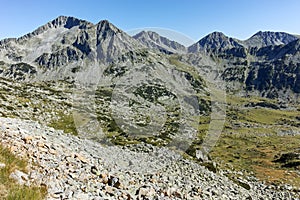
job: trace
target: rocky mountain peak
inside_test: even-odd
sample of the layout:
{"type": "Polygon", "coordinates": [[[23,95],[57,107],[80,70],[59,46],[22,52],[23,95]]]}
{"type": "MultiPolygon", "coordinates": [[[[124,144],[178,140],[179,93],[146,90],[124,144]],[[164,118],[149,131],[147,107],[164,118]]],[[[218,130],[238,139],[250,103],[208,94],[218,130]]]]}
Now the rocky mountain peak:
{"type": "Polygon", "coordinates": [[[158,40],[158,39],[163,36],[161,36],[157,33],[153,31],[141,31],[141,32],[135,35],[134,37],[138,38],[139,37],[148,37],[154,40],[158,40]]]}
{"type": "Polygon", "coordinates": [[[49,22],[43,26],[42,26],[32,33],[39,32],[42,30],[46,30],[52,28],[56,28],[61,27],[65,28],[70,29],[78,25],[79,29],[84,29],[89,26],[92,26],[93,24],[87,21],[79,19],[72,17],[64,16],[60,16],[55,19],[49,22]]]}
{"type": "Polygon", "coordinates": [[[93,24],[84,20],[78,19],[73,17],[65,16],[60,16],[58,17],[49,23],[51,24],[55,27],[62,27],[70,29],[76,26],[79,26],[82,30],[82,28],[86,28],[87,25],[91,25],[93,24]]]}
{"type": "Polygon", "coordinates": [[[212,32],[212,33],[207,35],[207,37],[214,38],[227,38],[227,37],[224,33],[217,31],[216,31],[212,32]]]}
{"type": "Polygon", "coordinates": [[[263,31],[262,31],[256,32],[253,36],[248,39],[244,41],[245,45],[249,47],[258,47],[258,48],[272,45],[276,45],[287,44],[293,41],[298,39],[297,37],[291,34],[286,33],[282,32],[263,31]]]}
{"type": "Polygon", "coordinates": [[[200,51],[209,52],[213,51],[216,52],[224,51],[224,50],[233,48],[242,47],[242,44],[241,44],[236,40],[232,38],[227,36],[221,32],[214,32],[209,34],[200,40],[196,43],[187,48],[190,53],[195,53],[200,51]]]}
{"type": "Polygon", "coordinates": [[[153,31],[141,31],[141,32],[133,36],[133,38],[134,38],[148,47],[155,50],[159,50],[160,51],[168,54],[179,53],[185,53],[186,51],[186,47],[183,45],[177,42],[171,40],[165,37],[164,37],[153,31]]]}
{"type": "Polygon", "coordinates": [[[19,42],[43,33],[51,29],[63,28],[70,29],[74,27],[78,27],[80,29],[85,29],[88,27],[90,27],[94,25],[90,22],[72,17],[64,16],[59,16],[59,17],[38,28],[32,32],[21,37],[17,39],[19,42]]]}
{"type": "Polygon", "coordinates": [[[96,24],[96,34],[97,56],[98,60],[100,60],[104,62],[111,62],[115,59],[127,52],[130,51],[137,50],[137,49],[142,47],[142,45],[123,31],[115,26],[107,20],[103,20],[96,24]]]}
{"type": "Polygon", "coordinates": [[[96,24],[97,29],[97,33],[100,34],[106,35],[110,33],[111,34],[115,34],[124,32],[118,28],[111,23],[107,20],[101,20],[100,22],[96,24]]]}

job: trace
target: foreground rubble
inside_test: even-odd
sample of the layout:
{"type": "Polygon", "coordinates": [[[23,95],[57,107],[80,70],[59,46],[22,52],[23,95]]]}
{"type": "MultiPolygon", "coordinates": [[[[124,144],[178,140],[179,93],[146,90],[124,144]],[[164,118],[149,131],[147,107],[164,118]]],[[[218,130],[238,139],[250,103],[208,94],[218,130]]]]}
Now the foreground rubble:
{"type": "Polygon", "coordinates": [[[262,183],[243,180],[247,187],[236,184],[223,175],[222,171],[214,173],[199,165],[183,158],[166,149],[161,149],[145,144],[137,145],[135,152],[124,147],[112,146],[105,146],[95,142],[70,135],[41,125],[35,122],[6,118],[0,118],[0,124],[1,130],[0,135],[2,144],[8,147],[16,154],[29,159],[30,165],[28,174],[16,171],[12,176],[22,184],[29,184],[45,185],[48,189],[47,199],[297,199],[296,194],[288,189],[282,190],[274,190],[262,183]]]}

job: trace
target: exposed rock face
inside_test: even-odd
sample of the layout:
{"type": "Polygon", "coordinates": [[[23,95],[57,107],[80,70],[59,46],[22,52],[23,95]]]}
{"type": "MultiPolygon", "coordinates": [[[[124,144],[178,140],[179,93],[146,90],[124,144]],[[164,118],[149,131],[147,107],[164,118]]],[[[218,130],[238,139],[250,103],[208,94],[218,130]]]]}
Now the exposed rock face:
{"type": "Polygon", "coordinates": [[[251,91],[252,90],[256,90],[260,91],[265,92],[267,97],[271,98],[275,98],[280,97],[280,91],[286,91],[286,92],[290,91],[295,93],[299,93],[300,79],[299,71],[300,67],[292,63],[286,64],[282,61],[277,61],[270,63],[255,63],[250,70],[248,76],[246,80],[246,89],[251,91]]]}
{"type": "Polygon", "coordinates": [[[69,63],[73,61],[77,61],[79,60],[81,56],[81,52],[80,51],[76,51],[75,49],[71,47],[68,47],[66,48],[50,54],[46,53],[43,54],[34,61],[38,64],[38,65],[47,69],[58,67],[58,68],[69,63]]]}
{"type": "Polygon", "coordinates": [[[29,78],[35,75],[37,73],[36,68],[26,63],[18,63],[16,64],[11,64],[7,69],[4,74],[7,77],[14,80],[23,80],[27,78],[29,78]]]}
{"type": "Polygon", "coordinates": [[[174,41],[172,41],[164,37],[163,37],[156,33],[151,31],[143,31],[133,36],[133,38],[134,38],[142,43],[146,46],[151,49],[157,50],[164,53],[168,54],[179,53],[186,53],[186,47],[174,41]]]}
{"type": "Polygon", "coordinates": [[[260,48],[262,47],[269,46],[282,45],[287,44],[293,41],[299,39],[295,36],[287,33],[281,32],[273,32],[267,31],[265,32],[259,31],[251,37],[243,42],[246,46],[251,47],[256,47],[260,48]]]}
{"type": "Polygon", "coordinates": [[[123,55],[127,52],[137,50],[144,47],[134,39],[124,32],[116,27],[106,20],[104,20],[99,22],[96,26],[96,47],[97,59],[101,62],[105,61],[106,62],[111,62],[117,58],[123,55]]]}
{"type": "Polygon", "coordinates": [[[297,39],[285,45],[269,46],[261,48],[257,50],[256,51],[252,49],[253,52],[255,52],[254,55],[258,57],[261,60],[276,60],[283,59],[296,62],[299,62],[300,48],[300,40],[298,39],[297,39]]]}
{"type": "Polygon", "coordinates": [[[74,41],[73,46],[80,50],[83,54],[88,55],[90,54],[92,50],[89,43],[89,39],[90,39],[88,34],[87,32],[83,30],[77,37],[75,43],[74,41]]]}

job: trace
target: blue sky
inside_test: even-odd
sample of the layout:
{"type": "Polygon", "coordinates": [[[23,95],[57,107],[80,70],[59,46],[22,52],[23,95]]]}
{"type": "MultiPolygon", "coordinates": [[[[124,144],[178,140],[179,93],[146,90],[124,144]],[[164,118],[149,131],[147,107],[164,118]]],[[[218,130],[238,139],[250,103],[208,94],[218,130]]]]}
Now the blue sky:
{"type": "Polygon", "coordinates": [[[174,30],[184,34],[195,41],[214,31],[220,31],[231,37],[235,37],[239,39],[245,39],[249,37],[259,30],[283,31],[296,34],[300,34],[300,0],[197,0],[100,0],[96,1],[82,0],[18,0],[10,0],[6,1],[2,0],[1,4],[0,21],[0,39],[11,37],[18,37],[32,31],[38,27],[50,21],[60,15],[74,16],[95,23],[103,19],[107,19],[115,25],[125,31],[147,27],[156,27],[174,30]]]}

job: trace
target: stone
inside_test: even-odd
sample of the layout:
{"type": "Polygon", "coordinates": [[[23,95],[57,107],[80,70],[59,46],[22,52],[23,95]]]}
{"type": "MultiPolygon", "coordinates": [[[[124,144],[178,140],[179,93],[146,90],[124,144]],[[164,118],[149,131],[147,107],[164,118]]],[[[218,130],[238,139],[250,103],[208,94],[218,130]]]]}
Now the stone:
{"type": "Polygon", "coordinates": [[[137,191],[136,193],[140,198],[145,197],[153,197],[155,194],[155,190],[153,188],[149,187],[140,187],[137,191]]]}
{"type": "Polygon", "coordinates": [[[45,143],[41,142],[38,142],[37,145],[39,147],[45,147],[45,143]]]}
{"type": "Polygon", "coordinates": [[[28,136],[28,135],[24,137],[23,138],[22,140],[27,144],[32,143],[30,142],[34,139],[33,138],[32,136],[28,136]]]}
{"type": "Polygon", "coordinates": [[[89,162],[88,161],[85,157],[81,155],[76,153],[74,156],[76,158],[81,161],[81,162],[85,164],[89,162]]]}
{"type": "Polygon", "coordinates": [[[38,151],[46,153],[48,152],[48,149],[43,147],[38,147],[38,151]]]}
{"type": "Polygon", "coordinates": [[[196,158],[200,160],[202,162],[207,162],[209,159],[207,155],[204,150],[196,150],[196,158]]]}
{"type": "Polygon", "coordinates": [[[102,183],[107,184],[108,184],[109,180],[110,179],[106,176],[101,178],[102,182],[102,183]]]}
{"type": "Polygon", "coordinates": [[[116,187],[116,188],[120,187],[121,184],[120,183],[118,178],[113,176],[110,176],[108,179],[108,185],[111,186],[116,187]]]}
{"type": "Polygon", "coordinates": [[[55,155],[57,155],[58,154],[56,150],[52,149],[49,149],[49,153],[55,155]]]}
{"type": "Polygon", "coordinates": [[[6,164],[4,163],[0,163],[0,169],[7,167],[6,166],[6,164]]]}
{"type": "Polygon", "coordinates": [[[89,194],[80,192],[75,193],[73,195],[73,199],[90,199],[89,194]]]}
{"type": "Polygon", "coordinates": [[[114,195],[115,191],[115,189],[114,188],[110,186],[106,186],[105,188],[105,192],[111,195],[114,195]]]}
{"type": "MultiPolygon", "coordinates": [[[[147,173],[136,171],[131,165],[130,168],[119,168],[118,163],[113,162],[115,158],[129,159],[143,167],[150,167],[142,162],[148,159],[152,159],[148,154],[143,152],[142,157],[134,147],[132,149],[137,151],[128,151],[127,147],[120,148],[116,146],[102,147],[99,143],[64,134],[59,131],[53,130],[50,134],[40,126],[27,122],[15,119],[6,119],[0,117],[0,124],[5,120],[11,120],[13,125],[12,131],[21,125],[25,129],[30,128],[27,134],[29,134],[38,141],[45,137],[44,146],[48,151],[44,152],[39,150],[38,145],[29,145],[25,143],[23,137],[19,134],[0,136],[2,141],[8,148],[16,144],[14,154],[22,156],[22,152],[27,152],[30,159],[28,173],[28,178],[24,175],[19,176],[23,183],[33,183],[38,185],[42,185],[48,189],[47,199],[163,199],[246,199],[250,197],[254,199],[291,199],[296,192],[292,189],[283,187],[280,191],[276,191],[276,188],[269,187],[255,179],[238,180],[249,184],[252,188],[247,191],[235,182],[228,179],[225,173],[220,170],[220,173],[213,173],[199,163],[183,159],[174,160],[164,159],[167,167],[163,168],[155,168],[156,172],[151,172],[147,173]],[[84,166],[78,155],[80,155],[88,157],[89,164],[84,166]],[[53,146],[55,146],[56,156],[50,152],[53,146]],[[29,147],[26,151],[24,147],[29,147]]],[[[147,145],[139,145],[140,150],[149,149],[147,145]]],[[[151,147],[154,156],[159,150],[155,147],[151,147]]],[[[156,155],[155,159],[159,159],[156,155]]]]}
{"type": "Polygon", "coordinates": [[[19,184],[23,185],[24,184],[28,181],[28,174],[25,173],[21,171],[17,170],[15,170],[15,171],[11,173],[9,177],[13,179],[19,184]]]}
{"type": "Polygon", "coordinates": [[[141,188],[137,191],[137,195],[140,197],[144,197],[147,196],[148,192],[148,189],[146,188],[141,188]]]}

